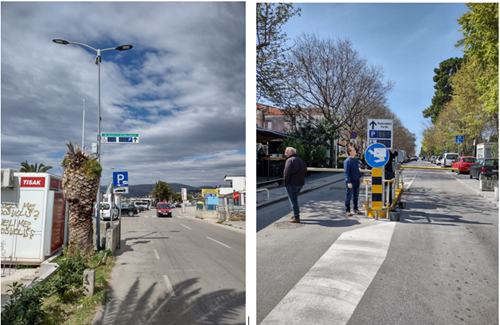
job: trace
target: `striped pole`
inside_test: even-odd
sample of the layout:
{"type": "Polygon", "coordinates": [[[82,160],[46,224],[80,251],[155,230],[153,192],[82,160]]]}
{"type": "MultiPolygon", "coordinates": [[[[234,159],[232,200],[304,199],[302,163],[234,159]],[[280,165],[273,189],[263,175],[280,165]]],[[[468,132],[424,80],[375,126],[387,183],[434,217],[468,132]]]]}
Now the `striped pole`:
{"type": "Polygon", "coordinates": [[[372,171],[372,204],[371,206],[372,210],[379,211],[383,210],[383,179],[382,181],[383,174],[383,170],[380,168],[373,168],[372,171]]]}

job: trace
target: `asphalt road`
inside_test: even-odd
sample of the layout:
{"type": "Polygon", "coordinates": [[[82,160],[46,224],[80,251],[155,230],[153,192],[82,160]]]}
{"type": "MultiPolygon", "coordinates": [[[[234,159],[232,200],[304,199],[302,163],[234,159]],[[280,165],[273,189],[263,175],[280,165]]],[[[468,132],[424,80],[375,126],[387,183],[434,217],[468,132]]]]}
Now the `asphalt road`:
{"type": "Polygon", "coordinates": [[[111,287],[111,301],[100,309],[94,319],[94,324],[245,324],[245,237],[243,231],[197,219],[184,217],[180,213],[180,209],[175,209],[172,218],[157,218],[154,210],[145,211],[132,218],[123,217],[122,248],[116,252],[117,262],[112,274],[111,287]]]}
{"type": "MultiPolygon", "coordinates": [[[[406,187],[411,186],[402,198],[407,204],[400,222],[378,221],[360,216],[346,218],[343,211],[343,199],[345,191],[341,182],[300,196],[302,225],[288,224],[287,220],[291,214],[289,203],[285,201],[258,210],[257,257],[257,323],[266,324],[498,324],[498,207],[465,186],[469,180],[467,175],[457,175],[448,171],[406,170],[403,174],[406,187]]],[[[414,165],[429,166],[423,162],[418,162],[414,165]]],[[[365,196],[362,188],[360,197],[365,196]]]]}

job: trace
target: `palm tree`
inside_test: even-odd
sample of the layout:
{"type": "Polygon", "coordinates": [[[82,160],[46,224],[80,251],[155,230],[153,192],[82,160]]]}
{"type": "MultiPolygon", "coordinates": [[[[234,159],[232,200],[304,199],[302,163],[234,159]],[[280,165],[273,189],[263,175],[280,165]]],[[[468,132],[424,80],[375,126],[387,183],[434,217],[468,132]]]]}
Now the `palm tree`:
{"type": "Polygon", "coordinates": [[[67,145],[70,151],[63,157],[62,166],[64,167],[63,176],[63,189],[65,198],[69,205],[69,235],[68,254],[75,253],[78,244],[81,255],[90,256],[94,254],[93,243],[92,214],[93,204],[97,194],[102,168],[98,162],[96,154],[87,154],[85,148],[82,153],[76,142],[74,148],[71,142],[67,145]]]}
{"type": "Polygon", "coordinates": [[[29,164],[26,159],[26,161],[21,163],[22,169],[21,167],[20,172],[37,172],[35,173],[42,172],[46,172],[51,169],[52,169],[52,166],[44,166],[44,164],[40,164],[39,167],[37,164],[33,165],[29,165],[29,164]]]}
{"type": "Polygon", "coordinates": [[[168,184],[168,183],[161,181],[155,182],[155,186],[150,194],[154,197],[158,198],[158,201],[161,202],[168,201],[169,198],[174,194],[173,190],[168,184]]]}

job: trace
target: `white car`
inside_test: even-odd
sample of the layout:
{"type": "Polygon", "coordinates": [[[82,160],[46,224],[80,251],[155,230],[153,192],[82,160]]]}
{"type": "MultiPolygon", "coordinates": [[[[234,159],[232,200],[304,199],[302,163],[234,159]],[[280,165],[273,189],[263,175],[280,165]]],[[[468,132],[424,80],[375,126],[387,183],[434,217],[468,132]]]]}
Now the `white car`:
{"type": "Polygon", "coordinates": [[[436,157],[436,163],[435,161],[436,165],[441,165],[442,161],[442,157],[438,157],[437,159],[436,157]]]}
{"type": "MultiPolygon", "coordinates": [[[[112,216],[112,220],[114,220],[118,218],[118,210],[116,206],[115,207],[111,209],[110,204],[107,202],[101,202],[100,219],[103,220],[111,220],[110,216],[112,216]]],[[[95,205],[94,206],[94,216],[96,216],[95,205]]]]}
{"type": "Polygon", "coordinates": [[[443,157],[442,163],[442,167],[452,167],[453,162],[458,161],[459,157],[459,154],[457,153],[445,153],[443,157]]]}

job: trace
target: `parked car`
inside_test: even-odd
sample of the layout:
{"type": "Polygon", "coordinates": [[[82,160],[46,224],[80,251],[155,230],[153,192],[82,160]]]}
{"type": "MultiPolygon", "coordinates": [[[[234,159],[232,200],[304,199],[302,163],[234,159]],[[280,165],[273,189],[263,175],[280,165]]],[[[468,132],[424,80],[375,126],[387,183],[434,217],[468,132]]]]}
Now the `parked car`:
{"type": "Polygon", "coordinates": [[[436,160],[437,156],[431,156],[430,161],[430,162],[434,164],[436,160]]]}
{"type": "Polygon", "coordinates": [[[183,206],[179,203],[175,205],[177,209],[178,208],[181,208],[183,206]]]}
{"type": "Polygon", "coordinates": [[[498,158],[480,158],[475,161],[475,163],[471,166],[469,176],[471,179],[474,178],[480,179],[480,177],[496,177],[498,180],[498,158]]]}
{"type": "Polygon", "coordinates": [[[138,213],[138,209],[134,206],[132,204],[122,203],[121,206],[121,214],[123,215],[125,214],[129,216],[129,217],[133,217],[134,215],[138,213]]]}
{"type": "Polygon", "coordinates": [[[469,156],[465,156],[463,157],[458,157],[458,160],[452,163],[452,168],[457,168],[458,170],[457,169],[458,174],[464,173],[468,173],[470,172],[470,168],[474,163],[477,159],[474,157],[469,156]]]}
{"type": "Polygon", "coordinates": [[[172,217],[172,213],[171,206],[168,202],[159,202],[157,205],[157,217],[164,217],[162,216],[172,217]]]}
{"type": "Polygon", "coordinates": [[[451,167],[453,162],[454,162],[459,159],[459,154],[457,153],[446,153],[443,155],[442,166],[443,167],[451,167]]]}
{"type": "Polygon", "coordinates": [[[418,161],[418,157],[416,156],[411,156],[410,159],[410,161],[418,161]]]}
{"type": "Polygon", "coordinates": [[[136,201],[135,203],[134,201],[134,206],[138,208],[141,207],[144,209],[140,211],[149,210],[149,203],[144,201],[136,201]]]}
{"type": "MultiPolygon", "coordinates": [[[[119,213],[117,208],[116,205],[111,209],[110,203],[106,202],[101,202],[100,219],[103,220],[111,220],[111,216],[113,221],[114,220],[118,218],[118,213],[119,213]]],[[[96,206],[94,203],[94,216],[96,216],[96,206]]]]}
{"type": "Polygon", "coordinates": [[[440,156],[436,158],[435,163],[437,165],[441,165],[442,161],[442,156],[440,156]]]}

